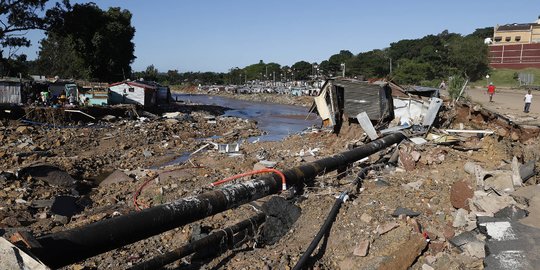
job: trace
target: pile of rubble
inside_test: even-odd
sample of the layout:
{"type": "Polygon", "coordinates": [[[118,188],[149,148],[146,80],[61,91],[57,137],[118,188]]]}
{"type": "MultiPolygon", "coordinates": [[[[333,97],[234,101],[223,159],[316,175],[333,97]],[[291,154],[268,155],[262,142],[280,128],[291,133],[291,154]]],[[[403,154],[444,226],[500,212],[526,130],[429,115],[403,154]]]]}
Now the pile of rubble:
{"type": "MultiPolygon", "coordinates": [[[[314,269],[457,269],[508,268],[510,264],[527,269],[537,264],[538,214],[539,197],[535,169],[540,150],[540,145],[531,139],[520,143],[520,132],[514,140],[506,126],[474,121],[477,112],[458,104],[453,109],[446,104],[437,119],[446,126],[422,131],[422,135],[398,122],[399,130],[409,135],[407,140],[332,173],[326,174],[280,194],[264,198],[85,260],[65,269],[127,268],[199,239],[257,213],[273,198],[280,197],[291,206],[273,210],[271,217],[279,219],[279,212],[295,213],[280,230],[286,232],[271,243],[260,240],[263,232],[236,245],[232,249],[212,254],[197,253],[171,264],[172,268],[200,267],[232,269],[289,269],[297,263],[333,206],[336,196],[353,185],[356,189],[342,207],[327,237],[308,263],[314,269]]],[[[6,123],[1,128],[4,144],[0,149],[1,168],[0,213],[1,233],[6,239],[18,231],[27,231],[36,237],[82,226],[213,190],[212,182],[249,171],[270,168],[284,170],[366,144],[369,135],[357,125],[344,125],[339,136],[326,129],[313,129],[302,134],[292,135],[279,142],[238,143],[241,139],[260,134],[254,122],[236,118],[227,118],[196,112],[170,113],[154,120],[111,119],[95,128],[91,126],[61,129],[6,123]]]]}

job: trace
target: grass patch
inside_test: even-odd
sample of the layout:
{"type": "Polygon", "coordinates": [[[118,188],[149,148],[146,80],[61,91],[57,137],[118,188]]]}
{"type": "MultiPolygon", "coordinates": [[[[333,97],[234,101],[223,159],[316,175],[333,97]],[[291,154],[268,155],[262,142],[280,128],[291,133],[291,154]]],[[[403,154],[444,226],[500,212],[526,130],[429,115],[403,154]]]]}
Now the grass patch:
{"type": "Polygon", "coordinates": [[[533,85],[540,85],[540,69],[534,68],[528,68],[526,69],[521,69],[517,70],[511,69],[494,69],[489,73],[490,77],[487,81],[484,77],[484,79],[473,82],[469,84],[470,86],[483,88],[487,87],[487,83],[493,82],[495,86],[500,87],[519,88],[519,83],[516,78],[518,73],[529,73],[534,75],[534,80],[533,85]]]}

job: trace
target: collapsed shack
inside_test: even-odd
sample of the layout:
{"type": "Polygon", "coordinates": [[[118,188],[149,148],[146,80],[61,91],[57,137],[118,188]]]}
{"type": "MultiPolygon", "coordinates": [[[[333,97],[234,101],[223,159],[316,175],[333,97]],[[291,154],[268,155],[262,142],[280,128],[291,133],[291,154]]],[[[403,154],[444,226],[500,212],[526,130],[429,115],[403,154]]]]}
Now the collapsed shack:
{"type": "MultiPolygon", "coordinates": [[[[499,242],[514,244],[510,239],[495,239],[501,234],[493,233],[487,241],[482,235],[497,226],[518,231],[524,229],[514,221],[478,218],[486,213],[500,219],[499,207],[513,203],[505,192],[522,188],[512,183],[511,166],[528,172],[521,177],[523,184],[535,188],[535,168],[531,170],[529,162],[536,163],[537,149],[516,143],[534,133],[498,115],[466,103],[444,104],[441,111],[435,106],[439,103],[411,97],[405,94],[401,99],[413,101],[394,107],[394,120],[389,119],[389,128],[397,127],[398,132],[378,127],[376,131],[388,130],[388,136],[396,138],[406,134],[409,140],[380,143],[388,137],[363,145],[365,137],[356,124],[342,130],[341,137],[351,139],[345,147],[334,137],[323,132],[306,134],[287,143],[284,150],[275,150],[280,144],[258,144],[242,146],[253,150],[242,152],[246,159],[209,151],[193,161],[195,165],[211,165],[213,169],[181,167],[184,176],[168,180],[163,176],[151,178],[149,192],[141,197],[152,207],[140,212],[133,212],[131,193],[115,194],[109,198],[116,213],[111,210],[105,218],[99,214],[101,208],[82,216],[64,220],[67,224],[34,235],[38,243],[32,241],[32,236],[22,234],[18,241],[43,253],[56,253],[44,260],[68,260],[90,256],[79,249],[69,249],[80,241],[96,254],[106,241],[118,242],[106,249],[126,243],[121,240],[97,236],[112,233],[124,239],[122,228],[108,230],[102,224],[118,224],[132,218],[174,205],[179,207],[178,200],[194,205],[205,204],[216,198],[219,207],[194,211],[186,220],[211,215],[198,223],[177,227],[151,239],[146,239],[86,260],[73,266],[126,268],[163,255],[177,247],[184,255],[191,245],[198,245],[198,240],[227,235],[223,241],[235,240],[233,236],[242,234],[228,232],[229,224],[245,224],[246,217],[255,215],[255,210],[229,203],[230,199],[250,200],[250,196],[262,196],[268,192],[277,193],[282,186],[281,180],[276,174],[264,178],[272,183],[271,188],[257,193],[256,188],[262,179],[208,191],[208,178],[218,178],[226,175],[221,168],[229,168],[233,174],[247,169],[238,165],[244,162],[251,166],[260,159],[249,157],[262,156],[282,161],[278,166],[289,180],[291,173],[287,169],[297,165],[316,176],[295,188],[282,193],[280,197],[287,198],[302,208],[302,215],[276,245],[261,246],[241,245],[215,259],[198,260],[217,268],[224,261],[232,268],[260,269],[293,266],[304,252],[332,206],[334,196],[346,190],[351,198],[342,200],[343,207],[337,211],[332,230],[321,230],[327,237],[318,254],[312,257],[308,253],[307,267],[330,269],[356,269],[360,266],[385,269],[413,268],[458,269],[482,268],[485,245],[498,246],[499,242]],[[350,166],[345,178],[340,180],[336,174],[318,174],[319,170],[328,171],[319,161],[306,166],[319,154],[315,147],[320,147],[320,155],[335,154],[339,149],[351,147],[355,153],[367,146],[383,147],[379,154],[355,156],[361,160],[350,163],[351,153],[339,153],[335,164],[350,166]],[[471,176],[464,167],[465,161],[475,160],[471,176]],[[498,172],[481,174],[482,185],[477,185],[478,163],[484,172],[498,172]],[[163,196],[170,190],[169,204],[163,205],[163,196]],[[221,202],[231,209],[214,215],[222,207],[221,202]],[[62,239],[79,237],[78,241],[62,243],[62,239]],[[201,170],[200,175],[186,173],[187,169],[201,170]],[[97,234],[83,235],[91,227],[97,234]],[[431,125],[429,119],[435,119],[432,130],[425,128],[431,125]],[[216,194],[223,193],[215,198],[207,197],[208,193],[216,194]],[[232,163],[218,163],[231,157],[232,163]],[[50,245],[59,245],[59,249],[47,249],[50,245]],[[437,108],[436,113],[429,114],[430,108],[437,108]],[[413,129],[416,124],[423,129],[413,129]],[[408,114],[395,113],[401,110],[408,114]]],[[[156,226],[146,225],[154,219],[129,223],[128,230],[144,230],[128,236],[141,239],[157,231],[156,226]]],[[[132,190],[147,180],[143,178],[118,186],[101,187],[98,191],[107,193],[113,190],[132,190]]],[[[193,265],[202,254],[198,253],[174,266],[193,265]]],[[[527,195],[519,204],[534,203],[538,199],[527,195]]],[[[168,210],[178,213],[190,209],[169,207],[168,210]]],[[[519,252],[516,257],[533,256],[532,252],[519,252]]],[[[485,261],[497,261],[497,252],[485,261]]],[[[511,250],[500,250],[502,255],[512,255],[511,250]]],[[[534,204],[531,204],[529,216],[534,217],[534,204]]],[[[253,241],[253,234],[246,231],[247,239],[253,241]]],[[[155,140],[168,142],[165,136],[155,140]]],[[[192,125],[185,125],[194,129],[203,130],[192,125]]],[[[280,219],[274,215],[268,215],[268,218],[280,219]]],[[[295,181],[287,181],[288,188],[295,181]]],[[[256,228],[256,221],[248,227],[256,228]]],[[[19,199],[18,206],[26,205],[19,199]]]]}

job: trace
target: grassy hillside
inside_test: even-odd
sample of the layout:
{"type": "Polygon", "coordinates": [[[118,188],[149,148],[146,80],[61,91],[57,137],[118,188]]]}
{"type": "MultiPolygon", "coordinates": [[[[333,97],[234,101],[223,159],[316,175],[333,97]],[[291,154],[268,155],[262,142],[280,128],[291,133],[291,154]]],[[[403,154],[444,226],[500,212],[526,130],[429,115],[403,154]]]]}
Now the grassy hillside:
{"type": "MultiPolygon", "coordinates": [[[[534,80],[533,85],[540,85],[540,69],[532,68],[525,69],[516,70],[510,69],[493,69],[490,74],[489,82],[493,82],[497,87],[506,87],[515,88],[519,87],[519,83],[518,83],[517,79],[514,79],[514,75],[518,73],[530,73],[534,75],[534,80]]],[[[488,81],[484,78],[485,79],[470,83],[471,86],[480,87],[484,87],[487,85],[488,81]]]]}

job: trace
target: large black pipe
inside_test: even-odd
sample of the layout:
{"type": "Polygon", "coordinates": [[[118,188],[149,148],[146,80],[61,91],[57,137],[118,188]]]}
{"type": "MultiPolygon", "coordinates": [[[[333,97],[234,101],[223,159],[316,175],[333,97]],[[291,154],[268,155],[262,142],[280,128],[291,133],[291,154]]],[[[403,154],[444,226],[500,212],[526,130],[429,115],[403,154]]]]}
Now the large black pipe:
{"type": "Polygon", "coordinates": [[[180,259],[193,253],[211,248],[219,247],[222,242],[227,239],[234,243],[235,236],[242,239],[246,236],[255,234],[256,230],[265,220],[266,216],[263,212],[224,229],[218,230],[207,236],[175,249],[172,251],[158,256],[129,268],[129,270],[148,270],[157,269],[180,259]]]}
{"type": "MultiPolygon", "coordinates": [[[[272,175],[211,191],[195,196],[184,198],[171,203],[164,204],[110,219],[99,221],[85,226],[47,235],[36,238],[42,247],[31,249],[32,253],[47,265],[54,268],[68,265],[82,260],[135,242],[187,224],[278,192],[281,188],[281,179],[276,175],[272,175]]],[[[376,140],[354,149],[284,171],[288,185],[297,185],[323,174],[330,172],[375,153],[403,140],[405,136],[400,133],[395,133],[376,140]]]]}

